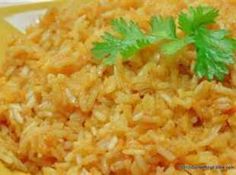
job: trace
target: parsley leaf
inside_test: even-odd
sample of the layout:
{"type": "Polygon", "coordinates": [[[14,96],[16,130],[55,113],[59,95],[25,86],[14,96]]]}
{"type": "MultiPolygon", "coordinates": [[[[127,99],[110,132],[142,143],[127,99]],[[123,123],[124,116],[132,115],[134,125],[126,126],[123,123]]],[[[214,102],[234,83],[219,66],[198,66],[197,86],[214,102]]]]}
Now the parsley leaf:
{"type": "Polygon", "coordinates": [[[191,34],[200,27],[215,23],[215,21],[219,14],[219,11],[216,9],[212,7],[204,6],[199,6],[195,8],[191,7],[187,13],[181,12],[179,16],[179,21],[180,29],[186,33],[187,34],[191,34]]]}
{"type": "Polygon", "coordinates": [[[120,54],[123,58],[127,58],[131,56],[136,53],[139,49],[141,46],[141,48],[151,43],[150,42],[150,41],[134,22],[130,21],[131,22],[125,22],[124,19],[120,18],[112,21],[112,26],[114,30],[120,34],[120,36],[118,37],[113,35],[109,33],[106,33],[102,36],[103,42],[94,43],[94,47],[92,51],[95,57],[99,59],[102,59],[105,64],[114,64],[116,60],[116,59],[120,54]]]}
{"type": "Polygon", "coordinates": [[[229,71],[227,66],[230,64],[234,63],[234,45],[232,41],[232,40],[227,38],[228,34],[229,33],[225,30],[211,31],[209,30],[204,28],[200,28],[196,33],[195,38],[195,46],[197,50],[197,58],[196,62],[195,69],[196,74],[200,77],[206,77],[210,80],[214,79],[215,78],[222,81],[229,71]]]}
{"type": "Polygon", "coordinates": [[[93,46],[92,52],[95,58],[103,60],[104,63],[110,65],[115,63],[118,56],[121,55],[124,60],[126,60],[137,53],[137,52],[151,44],[159,41],[163,39],[170,39],[176,38],[176,27],[174,21],[174,19],[170,17],[166,18],[158,17],[153,17],[150,22],[151,28],[151,32],[148,33],[144,33],[137,24],[132,21],[127,22],[122,18],[113,20],[112,23],[113,30],[119,34],[118,36],[113,35],[106,32],[102,37],[103,41],[101,42],[94,43],[94,48],[93,46]]]}
{"type": "Polygon", "coordinates": [[[127,58],[132,56],[142,48],[143,48],[150,44],[150,38],[145,35],[141,30],[137,24],[132,21],[127,22],[122,18],[120,18],[112,21],[112,25],[115,31],[116,31],[121,34],[121,36],[119,40],[120,41],[120,45],[121,47],[117,49],[118,53],[120,48],[121,55],[125,58],[127,58]]]}

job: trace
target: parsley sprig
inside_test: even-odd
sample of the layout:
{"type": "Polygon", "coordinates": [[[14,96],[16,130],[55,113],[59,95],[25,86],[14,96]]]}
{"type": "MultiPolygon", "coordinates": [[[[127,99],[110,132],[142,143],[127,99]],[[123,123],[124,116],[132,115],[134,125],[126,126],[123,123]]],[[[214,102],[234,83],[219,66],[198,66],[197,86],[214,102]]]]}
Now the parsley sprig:
{"type": "Polygon", "coordinates": [[[167,44],[162,47],[163,54],[173,54],[187,45],[193,43],[196,49],[197,56],[194,70],[197,76],[201,78],[205,77],[209,80],[213,80],[215,78],[218,80],[224,80],[224,78],[229,72],[228,65],[234,63],[234,55],[235,45],[234,40],[229,38],[229,32],[226,30],[211,30],[207,28],[210,24],[214,24],[216,21],[216,19],[219,15],[219,11],[212,7],[199,6],[195,8],[191,7],[188,12],[182,12],[179,16],[179,28],[187,35],[183,38],[180,38],[167,44]]]}
{"type": "Polygon", "coordinates": [[[127,22],[122,18],[113,20],[112,25],[113,29],[119,35],[113,35],[109,33],[105,33],[102,37],[103,41],[95,43],[92,52],[95,57],[102,60],[106,64],[110,65],[115,63],[117,58],[120,56],[126,61],[142,49],[152,44],[165,40],[169,41],[161,46],[161,52],[165,55],[171,55],[175,54],[189,44],[193,44],[195,47],[197,56],[194,70],[197,76],[201,78],[206,78],[209,80],[217,79],[218,80],[224,80],[225,76],[229,73],[228,66],[229,65],[234,63],[234,52],[236,49],[236,40],[229,38],[229,31],[223,29],[215,30],[210,30],[208,26],[215,23],[216,19],[219,15],[219,11],[213,7],[203,6],[199,6],[194,8],[192,7],[186,12],[181,12],[179,16],[179,27],[185,34],[185,36],[181,38],[177,37],[176,30],[176,25],[172,17],[168,17],[164,18],[159,16],[157,17],[152,17],[150,21],[151,30],[148,32],[143,32],[135,22],[131,21],[127,22]]]}

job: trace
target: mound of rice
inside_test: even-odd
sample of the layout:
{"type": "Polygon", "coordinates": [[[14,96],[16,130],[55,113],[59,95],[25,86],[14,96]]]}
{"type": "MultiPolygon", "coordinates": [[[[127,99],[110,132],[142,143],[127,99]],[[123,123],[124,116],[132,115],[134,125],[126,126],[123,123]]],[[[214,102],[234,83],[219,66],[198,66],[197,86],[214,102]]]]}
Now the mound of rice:
{"type": "Polygon", "coordinates": [[[95,0],[85,3],[77,0],[67,2],[63,7],[51,9],[38,25],[29,29],[27,35],[12,40],[1,68],[0,83],[0,160],[12,170],[18,170],[36,175],[189,175],[236,175],[236,65],[230,68],[230,74],[223,83],[198,79],[193,73],[193,69],[195,54],[192,49],[188,48],[174,58],[163,58],[155,47],[145,49],[129,62],[125,63],[118,61],[115,66],[106,66],[94,59],[91,54],[92,43],[99,40],[104,31],[110,31],[110,20],[120,17],[137,21],[143,30],[147,30],[150,17],[154,15],[170,15],[177,16],[179,12],[191,6],[205,3],[220,9],[220,17],[217,25],[232,30],[236,35],[236,0],[197,0],[193,1],[175,0],[95,0]],[[181,165],[224,165],[230,166],[224,170],[217,170],[181,169],[181,165]]]}

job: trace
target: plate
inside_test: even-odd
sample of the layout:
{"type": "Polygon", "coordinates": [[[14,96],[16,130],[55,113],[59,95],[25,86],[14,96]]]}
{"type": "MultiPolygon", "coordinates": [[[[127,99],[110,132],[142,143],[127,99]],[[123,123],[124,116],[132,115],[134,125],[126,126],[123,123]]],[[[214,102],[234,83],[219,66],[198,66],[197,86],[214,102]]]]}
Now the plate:
{"type": "Polygon", "coordinates": [[[46,12],[48,8],[55,6],[61,3],[64,0],[0,0],[0,34],[1,38],[0,53],[0,61],[3,59],[7,44],[11,37],[18,36],[24,34],[25,30],[28,26],[33,24],[36,23],[39,18],[46,12]]]}

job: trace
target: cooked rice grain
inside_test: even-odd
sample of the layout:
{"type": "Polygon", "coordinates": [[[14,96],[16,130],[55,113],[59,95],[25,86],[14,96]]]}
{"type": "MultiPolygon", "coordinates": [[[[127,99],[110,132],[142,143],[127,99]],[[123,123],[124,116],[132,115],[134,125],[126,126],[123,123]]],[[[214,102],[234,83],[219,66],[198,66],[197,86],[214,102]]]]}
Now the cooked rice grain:
{"type": "MultiPolygon", "coordinates": [[[[190,48],[177,56],[173,61],[162,58],[157,49],[149,48],[145,49],[128,63],[119,62],[113,67],[105,66],[92,58],[91,50],[93,42],[98,40],[105,31],[110,31],[110,21],[115,18],[122,17],[137,21],[144,31],[148,29],[148,21],[152,15],[176,15],[182,10],[187,9],[190,5],[207,4],[214,6],[220,10],[220,17],[217,21],[219,26],[228,28],[236,34],[236,0],[197,0],[193,1],[175,0],[95,0],[84,3],[79,0],[71,0],[61,7],[51,9],[38,25],[28,29],[27,34],[10,42],[8,51],[1,69],[0,86],[0,160],[10,168],[28,172],[34,175],[107,175],[111,174],[130,175],[188,175],[186,171],[178,167],[182,165],[231,165],[236,168],[236,95],[236,66],[230,67],[230,73],[226,81],[222,83],[199,80],[192,72],[194,53],[190,48]]],[[[188,170],[193,175],[235,175],[235,169],[223,170],[188,170]]]]}

